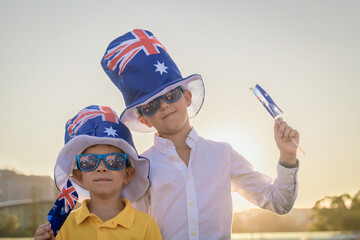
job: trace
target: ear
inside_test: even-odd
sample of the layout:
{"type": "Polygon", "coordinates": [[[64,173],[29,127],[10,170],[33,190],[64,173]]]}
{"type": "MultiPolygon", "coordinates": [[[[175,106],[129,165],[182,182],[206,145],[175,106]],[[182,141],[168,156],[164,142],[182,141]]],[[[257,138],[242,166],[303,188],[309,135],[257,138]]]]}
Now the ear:
{"type": "Polygon", "coordinates": [[[125,172],[124,185],[128,184],[131,180],[135,173],[135,169],[132,167],[127,167],[125,170],[125,172]]]}
{"type": "Polygon", "coordinates": [[[141,115],[138,119],[140,122],[150,128],[154,127],[152,125],[145,116],[141,115]]]}
{"type": "Polygon", "coordinates": [[[185,97],[185,101],[187,105],[188,108],[191,104],[192,98],[192,94],[189,90],[185,90],[183,93],[184,99],[185,97]]]}
{"type": "Polygon", "coordinates": [[[76,179],[76,182],[80,185],[84,187],[83,183],[83,179],[81,170],[77,169],[73,171],[73,176],[75,181],[76,179]]]}

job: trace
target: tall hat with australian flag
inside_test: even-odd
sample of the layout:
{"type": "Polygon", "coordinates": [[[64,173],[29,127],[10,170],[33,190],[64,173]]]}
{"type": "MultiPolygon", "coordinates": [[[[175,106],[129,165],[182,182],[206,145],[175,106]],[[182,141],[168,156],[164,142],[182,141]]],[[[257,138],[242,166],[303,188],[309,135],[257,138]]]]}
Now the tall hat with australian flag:
{"type": "Polygon", "coordinates": [[[194,74],[184,78],[175,63],[171,58],[167,50],[153,34],[149,31],[141,29],[135,29],[117,38],[110,43],[101,61],[101,65],[111,80],[122,93],[126,107],[120,117],[124,124],[132,130],[138,132],[147,132],[154,131],[154,128],[150,128],[143,124],[138,120],[139,115],[136,107],[145,104],[169,91],[170,90],[179,86],[192,93],[192,102],[188,109],[188,114],[190,118],[195,117],[201,108],[204,100],[205,92],[203,81],[199,74],[194,74]]]}
{"type": "Polygon", "coordinates": [[[76,165],[75,156],[80,154],[88,147],[100,144],[112,145],[119,148],[129,156],[130,164],[136,171],[131,181],[126,185],[122,187],[121,197],[126,198],[132,202],[138,200],[147,190],[149,186],[149,160],[138,155],[134,145],[130,131],[120,120],[115,113],[110,107],[95,105],[91,105],[81,110],[72,118],[67,121],[65,128],[65,145],[60,152],[57,159],[54,170],[54,175],[56,184],[59,190],[64,188],[70,180],[78,195],[80,202],[85,199],[90,197],[88,190],[79,184],[75,178],[71,177],[74,169],[76,165]]]}

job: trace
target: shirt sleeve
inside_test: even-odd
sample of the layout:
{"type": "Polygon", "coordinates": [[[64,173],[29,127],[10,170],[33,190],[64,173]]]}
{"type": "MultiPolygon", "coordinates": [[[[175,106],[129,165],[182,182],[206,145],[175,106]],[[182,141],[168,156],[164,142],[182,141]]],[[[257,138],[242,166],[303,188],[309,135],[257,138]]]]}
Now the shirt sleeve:
{"type": "Polygon", "coordinates": [[[297,177],[298,168],[287,168],[277,164],[277,176],[274,180],[270,177],[254,170],[252,165],[242,156],[230,147],[229,153],[231,164],[231,187],[233,192],[237,192],[246,199],[252,203],[264,209],[269,210],[278,214],[287,214],[292,208],[296,199],[298,186],[297,177]]]}

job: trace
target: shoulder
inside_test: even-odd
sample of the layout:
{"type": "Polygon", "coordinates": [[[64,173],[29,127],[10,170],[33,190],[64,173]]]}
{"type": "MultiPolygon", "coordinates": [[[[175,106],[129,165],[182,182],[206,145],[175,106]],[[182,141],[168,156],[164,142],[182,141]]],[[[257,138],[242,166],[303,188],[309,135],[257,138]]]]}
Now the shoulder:
{"type": "Polygon", "coordinates": [[[139,155],[146,158],[154,154],[156,154],[156,152],[158,152],[154,146],[151,147],[147,150],[144,152],[139,155]]]}
{"type": "Polygon", "coordinates": [[[146,233],[147,232],[159,231],[159,228],[157,223],[154,218],[150,215],[144,212],[134,208],[130,205],[131,211],[134,211],[134,217],[133,224],[132,228],[137,232],[141,233],[140,232],[146,233]]]}
{"type": "Polygon", "coordinates": [[[153,217],[150,215],[144,212],[133,207],[129,200],[127,199],[122,199],[123,202],[124,200],[126,211],[127,213],[132,215],[133,213],[134,215],[135,224],[147,225],[148,224],[153,221],[155,221],[153,217]]]}
{"type": "Polygon", "coordinates": [[[62,239],[63,237],[67,238],[66,237],[69,233],[73,232],[74,225],[75,227],[76,225],[76,215],[79,214],[80,210],[80,208],[74,210],[72,210],[66,219],[57,236],[56,239],[62,239]]]}
{"type": "Polygon", "coordinates": [[[79,214],[80,210],[81,207],[78,208],[73,210],[72,210],[66,219],[65,223],[69,223],[70,224],[74,222],[75,222],[76,215],[79,214]]]}
{"type": "Polygon", "coordinates": [[[144,212],[139,210],[132,207],[134,209],[135,213],[135,221],[138,222],[145,223],[149,223],[153,221],[155,221],[153,217],[150,215],[144,212]]]}
{"type": "Polygon", "coordinates": [[[134,208],[135,213],[135,217],[134,222],[132,229],[136,232],[138,236],[142,236],[141,237],[136,239],[162,239],[160,230],[158,225],[154,218],[148,214],[139,210],[135,209],[134,208]]]}
{"type": "Polygon", "coordinates": [[[85,199],[81,204],[80,206],[75,209],[72,210],[65,221],[63,227],[66,223],[66,226],[72,227],[76,225],[77,223],[82,221],[90,214],[88,209],[87,207],[87,203],[88,199],[85,199]]]}
{"type": "Polygon", "coordinates": [[[221,141],[218,141],[207,139],[203,137],[199,136],[198,139],[197,145],[199,145],[213,148],[220,149],[232,149],[232,147],[229,143],[221,141]]]}

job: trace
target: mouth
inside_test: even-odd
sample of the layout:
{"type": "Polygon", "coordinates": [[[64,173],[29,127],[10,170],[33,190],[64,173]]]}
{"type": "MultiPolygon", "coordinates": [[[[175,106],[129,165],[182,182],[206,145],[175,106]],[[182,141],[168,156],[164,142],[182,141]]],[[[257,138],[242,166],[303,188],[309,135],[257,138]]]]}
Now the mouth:
{"type": "Polygon", "coordinates": [[[164,119],[165,119],[173,115],[176,111],[172,112],[166,114],[161,118],[164,119]]]}
{"type": "Polygon", "coordinates": [[[110,182],[111,180],[112,179],[104,178],[97,178],[99,179],[95,179],[94,182],[110,182]]]}

